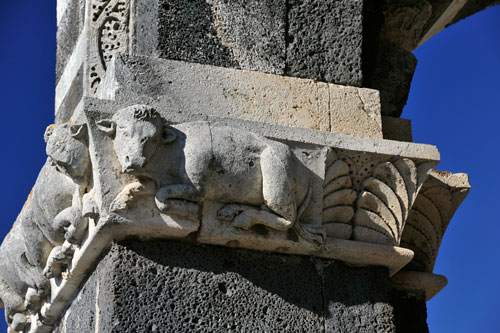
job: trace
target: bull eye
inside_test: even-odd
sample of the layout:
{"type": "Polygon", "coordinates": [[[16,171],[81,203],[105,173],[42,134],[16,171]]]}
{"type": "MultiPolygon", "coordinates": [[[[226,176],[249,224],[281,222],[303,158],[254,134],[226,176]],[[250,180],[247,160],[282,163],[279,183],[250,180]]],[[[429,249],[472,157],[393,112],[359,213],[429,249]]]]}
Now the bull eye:
{"type": "Polygon", "coordinates": [[[146,137],[142,138],[140,142],[142,143],[140,144],[143,144],[147,142],[149,140],[147,139],[149,138],[146,137]]]}

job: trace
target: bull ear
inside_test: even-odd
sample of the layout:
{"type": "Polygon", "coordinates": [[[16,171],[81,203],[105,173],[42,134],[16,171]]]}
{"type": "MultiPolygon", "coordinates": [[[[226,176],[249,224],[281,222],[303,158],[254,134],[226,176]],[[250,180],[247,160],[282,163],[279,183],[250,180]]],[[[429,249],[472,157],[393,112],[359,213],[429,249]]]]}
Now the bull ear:
{"type": "Polygon", "coordinates": [[[96,124],[99,130],[109,136],[114,136],[116,131],[116,124],[113,120],[109,119],[106,119],[98,121],[97,120],[96,124]]]}
{"type": "Polygon", "coordinates": [[[80,124],[78,125],[72,125],[70,126],[70,130],[71,134],[74,139],[82,139],[86,138],[87,134],[87,125],[85,124],[80,124]]]}
{"type": "Polygon", "coordinates": [[[173,130],[167,125],[163,125],[162,136],[161,138],[163,143],[170,143],[174,141],[177,137],[177,136],[173,130]]]}

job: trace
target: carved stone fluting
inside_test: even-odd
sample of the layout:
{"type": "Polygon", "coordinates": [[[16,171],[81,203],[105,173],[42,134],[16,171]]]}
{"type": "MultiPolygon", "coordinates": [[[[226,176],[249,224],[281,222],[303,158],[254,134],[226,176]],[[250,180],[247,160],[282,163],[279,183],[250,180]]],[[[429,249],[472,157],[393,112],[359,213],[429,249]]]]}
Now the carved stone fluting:
{"type": "Polygon", "coordinates": [[[126,51],[128,47],[129,35],[130,7],[130,0],[91,0],[89,12],[90,29],[89,33],[89,48],[86,68],[87,72],[87,93],[91,96],[95,95],[100,84],[103,79],[109,64],[117,52],[126,51]]]}
{"type": "Polygon", "coordinates": [[[428,163],[417,164],[409,159],[403,158],[391,162],[389,161],[378,164],[373,170],[371,176],[363,181],[356,203],[356,213],[354,219],[353,237],[355,240],[396,246],[400,244],[402,234],[408,215],[420,188],[432,166],[428,163]]]}
{"type": "Polygon", "coordinates": [[[454,174],[447,172],[432,170],[421,190],[410,213],[405,229],[402,236],[401,245],[414,251],[415,257],[406,268],[409,270],[432,273],[443,236],[454,214],[467,195],[470,189],[467,175],[462,173],[454,174]]]}
{"type": "Polygon", "coordinates": [[[0,267],[0,297],[4,303],[6,320],[12,330],[21,331],[29,327],[33,315],[37,314],[50,293],[49,279],[60,275],[71,260],[75,247],[83,241],[87,227],[87,218],[95,213],[91,197],[92,180],[90,174],[91,170],[88,147],[88,133],[86,124],[77,125],[66,124],[49,126],[45,133],[47,161],[40,173],[36,183],[32,190],[11,231],[0,247],[0,256],[2,260],[0,267]]]}
{"type": "Polygon", "coordinates": [[[324,227],[328,236],[341,239],[350,239],[352,232],[352,220],[354,216],[354,205],[357,195],[356,191],[353,188],[353,183],[348,164],[344,161],[338,158],[333,149],[329,149],[325,164],[326,166],[323,189],[323,208],[322,217],[324,227]]]}

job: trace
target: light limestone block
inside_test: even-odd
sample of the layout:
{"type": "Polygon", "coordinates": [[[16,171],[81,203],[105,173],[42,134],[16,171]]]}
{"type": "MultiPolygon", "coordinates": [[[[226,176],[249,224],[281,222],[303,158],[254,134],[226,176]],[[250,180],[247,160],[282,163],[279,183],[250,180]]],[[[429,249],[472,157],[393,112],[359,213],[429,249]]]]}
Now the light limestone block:
{"type": "Polygon", "coordinates": [[[163,60],[140,56],[119,55],[112,61],[97,93],[99,98],[121,101],[132,101],[143,103],[159,102],[171,109],[180,111],[186,114],[205,114],[263,122],[295,127],[300,127],[366,137],[383,138],[379,94],[376,90],[329,84],[307,79],[302,79],[270,74],[169,60],[163,60]]]}

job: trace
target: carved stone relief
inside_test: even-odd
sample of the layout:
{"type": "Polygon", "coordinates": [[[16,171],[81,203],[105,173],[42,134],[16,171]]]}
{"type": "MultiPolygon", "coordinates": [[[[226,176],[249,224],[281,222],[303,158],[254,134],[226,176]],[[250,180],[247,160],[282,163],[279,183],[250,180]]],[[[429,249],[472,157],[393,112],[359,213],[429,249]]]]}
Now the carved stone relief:
{"type": "Polygon", "coordinates": [[[130,0],[92,0],[90,6],[89,22],[91,22],[89,36],[89,49],[87,63],[87,78],[88,82],[87,91],[92,97],[96,93],[110,62],[116,53],[122,51],[126,51],[128,46],[129,34],[130,8],[130,0]]]}
{"type": "Polygon", "coordinates": [[[118,212],[126,210],[135,197],[152,190],[158,210],[165,214],[200,222],[200,208],[206,200],[227,203],[217,213],[218,218],[232,224],[235,228],[248,229],[257,224],[277,230],[293,229],[305,238],[321,243],[325,239],[322,228],[310,228],[300,223],[300,217],[309,204],[312,194],[306,169],[296,158],[290,149],[284,144],[261,137],[249,132],[222,126],[215,126],[205,122],[191,122],[173,127],[168,125],[154,109],[143,106],[134,106],[120,110],[110,119],[101,120],[97,124],[101,131],[114,138],[114,148],[123,172],[137,177],[139,183],[125,186],[112,203],[112,211],[118,212]]]}
{"type": "Polygon", "coordinates": [[[0,248],[0,255],[3,261],[0,267],[0,297],[4,303],[6,319],[11,328],[17,331],[23,330],[30,321],[30,313],[38,313],[44,300],[49,294],[50,288],[49,279],[61,273],[64,267],[71,259],[74,244],[78,245],[82,240],[86,229],[87,217],[95,214],[95,206],[91,201],[91,190],[90,161],[88,147],[87,124],[77,125],[50,125],[45,133],[47,161],[39,175],[37,181],[11,231],[0,248]]]}
{"type": "Polygon", "coordinates": [[[442,238],[455,212],[467,195],[470,189],[467,175],[463,174],[454,174],[433,170],[424,184],[409,215],[407,223],[402,236],[401,245],[414,251],[415,256],[411,263],[407,266],[407,269],[422,272],[432,273],[438,253],[442,238]]]}
{"type": "MultiPolygon", "coordinates": [[[[397,246],[410,208],[424,178],[438,160],[434,147],[404,145],[413,151],[403,156],[399,147],[377,152],[378,141],[345,137],[364,151],[336,147],[336,133],[322,134],[314,139],[291,139],[283,134],[287,128],[276,126],[274,139],[258,134],[259,126],[232,125],[204,118],[187,122],[173,120],[173,115],[142,104],[105,112],[98,109],[84,109],[85,125],[68,124],[50,127],[46,134],[48,161],[38,179],[30,199],[0,250],[0,255],[9,258],[0,267],[0,297],[4,303],[11,328],[21,330],[29,325],[34,332],[49,331],[87,273],[90,265],[111,242],[133,235],[143,238],[181,238],[186,241],[315,256],[345,261],[355,265],[383,265],[393,275],[411,260],[414,252],[397,246]],[[60,184],[56,191],[49,184],[60,184]]],[[[302,130],[313,138],[315,131],[302,130]]]]}

